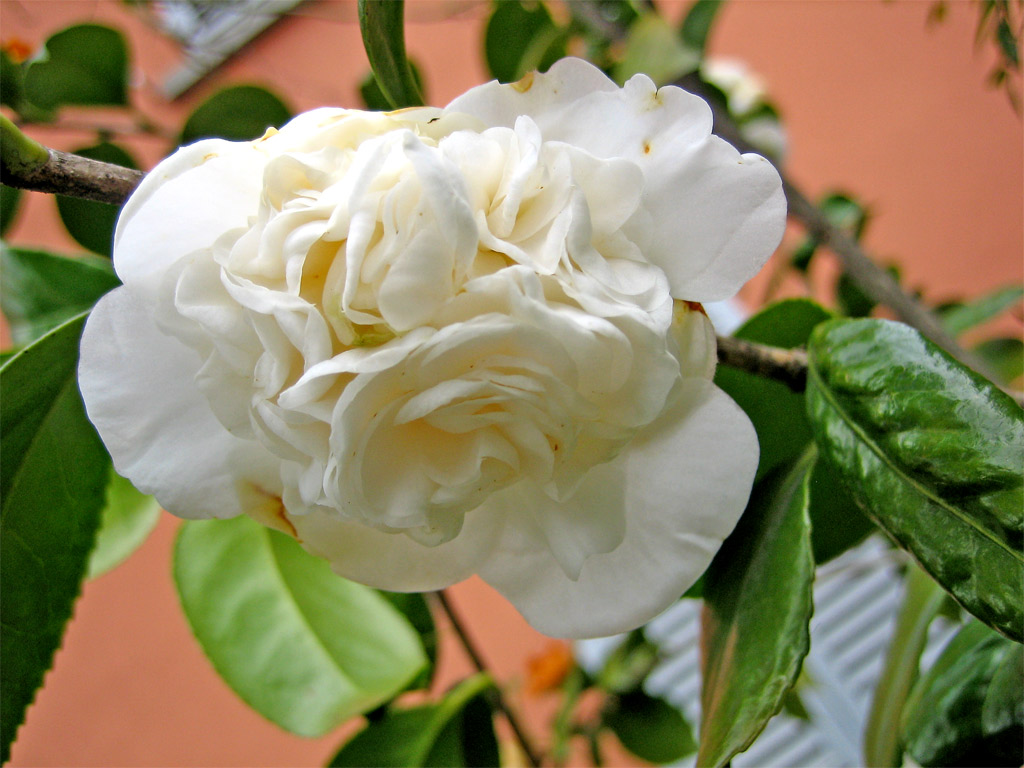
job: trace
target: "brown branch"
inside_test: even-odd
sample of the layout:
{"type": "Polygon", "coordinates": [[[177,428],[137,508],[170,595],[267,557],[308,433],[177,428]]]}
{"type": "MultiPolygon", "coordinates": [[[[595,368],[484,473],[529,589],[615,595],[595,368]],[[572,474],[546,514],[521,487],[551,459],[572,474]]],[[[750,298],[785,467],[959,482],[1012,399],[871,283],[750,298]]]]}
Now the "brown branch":
{"type": "Polygon", "coordinates": [[[806,386],[808,366],[807,353],[800,349],[785,349],[767,346],[729,336],[718,336],[717,354],[719,363],[731,367],[740,369],[759,376],[779,381],[796,392],[803,392],[806,386]]]}
{"type": "MultiPolygon", "coordinates": [[[[466,631],[460,618],[443,590],[431,593],[444,613],[447,617],[466,653],[476,670],[480,672],[488,672],[488,669],[480,653],[466,631]]],[[[535,767],[540,766],[542,761],[540,755],[533,746],[525,731],[514,714],[505,702],[499,691],[492,698],[492,704],[504,717],[509,724],[529,764],[535,767]]]]}
{"type": "Polygon", "coordinates": [[[113,164],[86,158],[69,153],[47,148],[49,159],[34,167],[18,167],[4,163],[0,168],[0,183],[9,186],[29,190],[70,196],[118,205],[122,204],[142,180],[145,173],[113,164]]]}

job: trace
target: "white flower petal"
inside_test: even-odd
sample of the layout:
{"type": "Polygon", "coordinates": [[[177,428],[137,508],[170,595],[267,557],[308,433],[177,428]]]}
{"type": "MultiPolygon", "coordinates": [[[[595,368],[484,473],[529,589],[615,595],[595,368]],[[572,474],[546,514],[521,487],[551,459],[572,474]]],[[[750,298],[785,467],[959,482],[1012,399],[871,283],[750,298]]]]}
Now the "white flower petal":
{"type": "Polygon", "coordinates": [[[279,463],[259,443],[234,437],[215,419],[206,399],[192,382],[202,363],[196,354],[156,328],[142,304],[123,286],[104,296],[91,313],[82,337],[79,382],[89,417],[110,452],[115,468],[141,491],[154,495],[164,508],[179,516],[193,518],[231,517],[265,505],[280,493],[279,463]]]}
{"type": "MultiPolygon", "coordinates": [[[[615,461],[594,468],[585,480],[591,515],[616,514],[600,507],[602,497],[608,505],[622,504],[625,515],[625,535],[621,544],[611,552],[591,554],[583,564],[577,581],[567,577],[539,525],[524,524],[523,512],[515,507],[515,493],[507,490],[490,498],[488,505],[519,516],[505,530],[501,543],[479,574],[507,597],[534,627],[549,635],[574,638],[610,635],[637,627],[667,608],[705,571],[724,538],[731,532],[745,507],[758,459],[756,436],[747,416],[725,394],[706,381],[691,378],[682,384],[687,390],[674,411],[648,432],[640,434],[615,461]]],[[[554,505],[548,514],[558,514],[554,505]]]]}

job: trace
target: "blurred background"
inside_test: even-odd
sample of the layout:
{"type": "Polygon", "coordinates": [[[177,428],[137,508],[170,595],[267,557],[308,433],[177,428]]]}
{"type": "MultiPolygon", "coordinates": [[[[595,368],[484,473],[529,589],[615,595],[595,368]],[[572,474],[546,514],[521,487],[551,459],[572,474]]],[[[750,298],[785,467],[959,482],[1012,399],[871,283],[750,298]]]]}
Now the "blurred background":
{"type": "MultiPolygon", "coordinates": [[[[903,284],[934,302],[976,296],[1024,279],[1024,171],[1021,121],[1003,91],[986,84],[995,59],[989,45],[975,45],[976,6],[967,0],[948,2],[943,19],[936,22],[932,0],[731,0],[720,13],[708,47],[712,56],[742,60],[760,79],[781,116],[787,137],[786,170],[812,199],[837,188],[857,197],[873,214],[863,240],[871,252],[900,267],[903,284]]],[[[342,741],[342,732],[314,741],[288,735],[250,710],[219,680],[190,634],[169,576],[175,520],[165,513],[151,539],[125,563],[86,585],[55,663],[14,744],[12,766],[322,766],[342,741]]],[[[360,108],[359,84],[369,70],[361,42],[354,0],[250,3],[239,17],[202,18],[203,3],[140,4],[101,0],[3,0],[0,4],[0,40],[7,51],[35,52],[52,33],[74,22],[97,22],[122,30],[130,42],[133,103],[158,125],[176,129],[201,101],[227,84],[260,84],[280,95],[295,112],[327,104],[360,108]]],[[[559,657],[559,644],[532,631],[503,599],[476,578],[452,588],[452,598],[497,677],[512,683],[512,700],[536,727],[550,717],[557,702],[535,681],[538,667],[559,657]]],[[[428,103],[441,105],[488,77],[481,53],[489,3],[466,0],[407,0],[407,48],[422,70],[428,103]]],[[[59,127],[33,126],[29,135],[50,146],[69,151],[93,141],[100,122],[148,168],[167,152],[170,141],[162,132],[133,133],[134,116],[121,110],[63,111],[59,127]]],[[[6,237],[14,244],[80,252],[58,221],[52,196],[27,194],[6,237]]],[[[808,287],[793,275],[779,282],[771,264],[740,295],[753,308],[771,296],[798,295],[808,287]]],[[[443,626],[439,689],[471,670],[447,627],[443,626]]],[[[836,271],[819,258],[809,281],[819,289],[831,284],[836,271]]],[[[999,320],[1003,334],[1020,336],[1021,318],[1012,314],[999,320]]],[[[683,15],[688,3],[662,0],[657,4],[673,19],[683,15]]],[[[803,237],[789,232],[781,250],[790,251],[803,237]]],[[[628,758],[610,754],[615,765],[628,758]]]]}

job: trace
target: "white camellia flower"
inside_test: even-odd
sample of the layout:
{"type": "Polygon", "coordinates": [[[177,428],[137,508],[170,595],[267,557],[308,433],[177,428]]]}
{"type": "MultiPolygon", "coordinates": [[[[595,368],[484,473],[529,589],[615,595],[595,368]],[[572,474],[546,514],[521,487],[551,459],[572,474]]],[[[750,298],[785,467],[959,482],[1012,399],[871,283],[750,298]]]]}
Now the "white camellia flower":
{"type": "Polygon", "coordinates": [[[620,89],[590,64],[571,58],[513,85],[485,84],[444,107],[383,113],[316,109],[253,142],[202,141],[180,150],[151,171],[123,209],[115,237],[114,264],[124,284],[98,302],[83,336],[79,379],[88,411],[120,471],[174,514],[195,519],[245,514],[293,536],[347,578],[390,591],[434,591],[477,573],[509,598],[533,625],[552,636],[603,636],[636,627],[669,606],[704,570],[745,507],[757,462],[757,437],[743,412],[711,383],[716,357],[713,331],[698,302],[727,298],[764,263],[782,236],[785,206],[778,175],[764,158],[740,154],[710,133],[711,113],[699,98],[637,75],[620,89]]]}

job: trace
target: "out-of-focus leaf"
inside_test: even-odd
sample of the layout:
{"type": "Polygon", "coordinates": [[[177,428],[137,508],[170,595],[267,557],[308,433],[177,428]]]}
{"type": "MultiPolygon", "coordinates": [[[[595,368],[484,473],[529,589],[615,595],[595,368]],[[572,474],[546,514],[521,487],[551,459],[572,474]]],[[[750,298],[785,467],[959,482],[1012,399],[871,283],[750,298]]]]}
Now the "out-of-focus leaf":
{"type": "Polygon", "coordinates": [[[378,590],[380,594],[402,613],[419,635],[422,646],[427,657],[428,663],[417,677],[413,679],[409,685],[411,689],[426,688],[430,686],[437,659],[438,643],[437,629],[428,604],[423,595],[416,593],[397,593],[378,590]]]}
{"type": "Polygon", "coordinates": [[[999,383],[1007,385],[1024,376],[1024,342],[1017,338],[1006,337],[990,339],[980,343],[973,348],[973,352],[986,362],[988,366],[999,379],[999,383]]]}
{"type": "Polygon", "coordinates": [[[921,655],[927,642],[928,628],[946,600],[946,594],[931,577],[918,568],[911,567],[905,580],[903,600],[886,656],[884,667],[875,689],[864,737],[864,750],[865,764],[879,768],[898,768],[902,763],[902,750],[897,726],[907,698],[918,675],[921,655]]]}
{"type": "MultiPolygon", "coordinates": [[[[360,95],[367,108],[374,111],[387,111],[391,110],[390,104],[380,88],[372,71],[369,71],[360,83],[360,95]]],[[[415,62],[410,59],[409,64],[415,80],[421,91],[425,90],[421,71],[415,62]]]]}
{"type": "MultiPolygon", "coordinates": [[[[832,192],[824,196],[819,203],[819,207],[831,225],[847,231],[854,239],[859,240],[862,236],[869,219],[869,211],[851,196],[842,192],[832,192]]],[[[805,272],[809,268],[810,262],[820,243],[815,236],[809,235],[793,253],[792,262],[794,268],[805,272]]]]}
{"type": "Polygon", "coordinates": [[[12,224],[18,209],[18,205],[21,195],[21,190],[17,188],[4,185],[0,185],[0,237],[4,236],[12,224]]]}
{"type": "Polygon", "coordinates": [[[923,766],[1019,766],[1024,758],[1023,730],[1020,715],[1010,717],[1006,731],[986,733],[981,722],[986,699],[995,677],[1007,657],[1020,648],[979,622],[971,622],[963,627],[950,642],[932,667],[918,682],[907,701],[902,720],[902,731],[907,750],[917,763],[923,766]]]}
{"type": "Polygon", "coordinates": [[[697,765],[721,766],[749,746],[782,705],[785,694],[793,686],[809,647],[809,622],[812,610],[811,589],[814,571],[808,512],[809,495],[807,482],[813,455],[811,451],[786,470],[779,470],[755,486],[751,501],[733,534],[727,539],[706,574],[702,623],[702,677],[700,742],[697,765]]]}
{"type": "Polygon", "coordinates": [[[404,35],[404,0],[359,0],[358,7],[360,28],[366,53],[378,85],[393,109],[423,105],[424,100],[406,55],[404,35]]]}
{"type": "Polygon", "coordinates": [[[422,766],[487,766],[500,764],[490,708],[484,699],[485,692],[494,685],[487,675],[479,674],[462,682],[435,703],[408,709],[390,709],[380,718],[369,723],[341,748],[331,761],[329,766],[375,766],[381,768],[418,768],[422,766]]]}
{"type": "Polygon", "coordinates": [[[609,655],[596,681],[598,687],[607,692],[624,695],[640,690],[644,680],[659,660],[658,646],[647,639],[642,629],[636,629],[629,633],[619,645],[609,655]]]}
{"type": "Polygon", "coordinates": [[[0,676],[4,682],[0,688],[0,762],[8,761],[11,743],[59,645],[79,589],[99,518],[110,458],[85,415],[76,380],[79,341],[85,314],[75,317],[8,359],[0,370],[0,575],[4,595],[0,605],[0,676]]]}
{"type": "MultiPolygon", "coordinates": [[[[714,382],[734,399],[750,418],[756,429],[760,446],[760,458],[756,479],[761,479],[774,469],[796,458],[813,438],[806,418],[803,394],[791,391],[785,384],[726,366],[718,366],[714,382]]],[[[816,325],[833,316],[819,305],[806,299],[789,299],[768,306],[741,326],[734,335],[738,338],[788,349],[804,345],[816,325]]]]}
{"type": "MultiPolygon", "coordinates": [[[[877,305],[877,301],[866,294],[847,274],[843,273],[839,277],[836,284],[836,298],[840,312],[847,317],[867,317],[877,305]]],[[[898,268],[894,265],[887,265],[884,270],[898,282],[901,276],[898,268]]]]}
{"type": "Polygon", "coordinates": [[[1009,285],[968,303],[954,305],[942,313],[941,319],[946,331],[953,335],[958,335],[970,329],[996,317],[1005,311],[1020,303],[1024,293],[1024,287],[1016,285],[1009,285]]]}
{"type": "Polygon", "coordinates": [[[156,525],[159,519],[160,506],[154,498],[140,492],[126,479],[118,475],[111,466],[105,500],[95,544],[89,558],[87,578],[92,579],[108,571],[123,561],[143,543],[156,525]]]}
{"type": "Polygon", "coordinates": [[[696,751],[697,747],[690,725],[678,710],[663,700],[649,696],[642,689],[617,697],[616,704],[602,715],[602,723],[613,731],[625,748],[645,761],[660,764],[676,761],[696,751]]]}
{"type": "Polygon", "coordinates": [[[250,85],[240,85],[223,89],[214,94],[195,109],[186,121],[179,142],[184,145],[206,138],[220,138],[237,141],[253,140],[262,136],[269,127],[279,128],[292,117],[292,112],[279,97],[262,87],[250,85]]]}
{"type": "Polygon", "coordinates": [[[1024,639],[1024,554],[1024,498],[1021,465],[1024,454],[1024,412],[1009,396],[904,325],[882,320],[833,320],[819,326],[811,336],[807,396],[808,412],[820,450],[838,467],[861,507],[971,613],[1013,639],[1024,639]]]}
{"type": "Polygon", "coordinates": [[[1015,765],[1023,764],[1021,750],[1024,743],[1024,646],[1014,645],[1006,654],[993,675],[985,696],[981,711],[982,734],[996,744],[1007,743],[1007,751],[1017,748],[1015,765]]]}
{"type": "MultiPolygon", "coordinates": [[[[91,251],[107,256],[111,254],[114,230],[119,212],[119,206],[69,196],[57,195],[56,200],[61,219],[66,229],[77,242],[91,251]]],[[[137,167],[133,159],[123,148],[107,142],[93,146],[76,149],[73,153],[92,159],[111,163],[133,169],[137,167]]]]}
{"type": "Polygon", "coordinates": [[[826,457],[818,455],[809,479],[809,511],[812,528],[812,546],[816,563],[820,565],[836,557],[864,540],[869,534],[877,529],[873,522],[859,509],[853,495],[841,482],[839,470],[832,465],[826,457]]]}
{"type": "Polygon", "coordinates": [[[6,50],[0,47],[0,103],[13,109],[17,110],[23,98],[23,73],[22,66],[11,58],[6,50]]]}
{"type": "Polygon", "coordinates": [[[93,256],[70,258],[47,252],[15,248],[0,242],[0,268],[4,277],[0,282],[0,303],[10,325],[14,343],[18,345],[28,344],[75,315],[91,308],[101,296],[119,284],[109,259],[93,256]]]}
{"type": "Polygon", "coordinates": [[[306,553],[295,541],[244,516],[228,520],[189,521],[182,527],[175,550],[174,575],[185,613],[199,642],[222,678],[253,708],[286,730],[305,736],[321,736],[349,718],[376,707],[396,694],[421,670],[426,661],[416,633],[402,615],[374,590],[335,576],[327,562],[306,553]]]}
{"type": "Polygon", "coordinates": [[[697,69],[701,56],[694,50],[685,46],[670,24],[658,14],[652,12],[643,15],[630,26],[627,38],[625,51],[614,71],[614,79],[621,84],[637,73],[647,74],[657,85],[663,85],[697,69]]]}
{"type": "Polygon", "coordinates": [[[680,35],[683,42],[687,47],[696,51],[703,58],[709,34],[717,13],[723,4],[723,0],[695,0],[683,20],[680,30],[680,35]]]}
{"type": "Polygon", "coordinates": [[[121,33],[108,27],[90,24],[68,27],[46,40],[44,54],[29,64],[25,72],[24,83],[24,96],[35,105],[50,109],[63,105],[105,105],[122,106],[127,104],[128,63],[128,47],[121,33]]]}
{"type": "Polygon", "coordinates": [[[539,2],[522,2],[518,0],[500,0],[493,4],[493,9],[485,30],[485,60],[492,76],[504,83],[517,81],[530,71],[544,71],[560,58],[565,57],[565,36],[553,21],[545,5],[539,2]]]}

